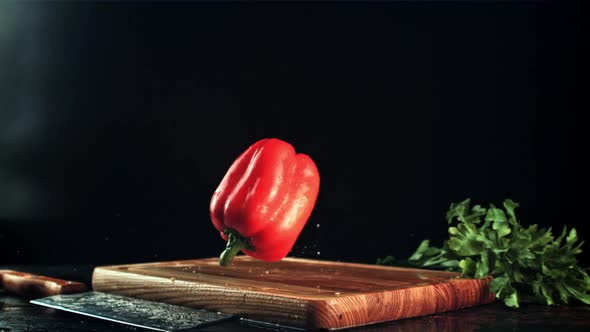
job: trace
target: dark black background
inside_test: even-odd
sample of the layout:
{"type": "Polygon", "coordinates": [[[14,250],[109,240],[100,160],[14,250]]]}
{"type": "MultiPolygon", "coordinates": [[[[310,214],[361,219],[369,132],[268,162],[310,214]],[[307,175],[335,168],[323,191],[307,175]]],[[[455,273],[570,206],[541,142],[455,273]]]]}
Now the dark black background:
{"type": "Polygon", "coordinates": [[[545,2],[503,3],[222,3],[166,3],[6,2],[0,5],[0,263],[40,263],[79,262],[101,264],[216,256],[224,245],[209,220],[208,205],[211,195],[235,156],[263,136],[283,138],[314,159],[321,173],[321,188],[315,210],[291,255],[371,263],[388,253],[404,259],[424,237],[439,243],[447,236],[444,215],[450,203],[471,197],[475,202],[500,204],[508,196],[522,205],[518,212],[522,222],[556,227],[575,226],[582,238],[590,239],[584,190],[588,184],[588,125],[581,117],[588,108],[588,5],[545,2]]]}

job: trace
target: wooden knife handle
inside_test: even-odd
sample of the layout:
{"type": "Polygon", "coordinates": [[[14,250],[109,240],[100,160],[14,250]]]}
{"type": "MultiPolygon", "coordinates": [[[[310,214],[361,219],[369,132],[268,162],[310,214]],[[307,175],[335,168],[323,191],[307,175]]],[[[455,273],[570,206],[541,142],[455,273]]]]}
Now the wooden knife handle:
{"type": "Polygon", "coordinates": [[[80,282],[65,280],[10,270],[0,270],[0,285],[8,292],[18,295],[30,297],[42,297],[63,294],[83,292],[88,290],[85,284],[80,282]]]}

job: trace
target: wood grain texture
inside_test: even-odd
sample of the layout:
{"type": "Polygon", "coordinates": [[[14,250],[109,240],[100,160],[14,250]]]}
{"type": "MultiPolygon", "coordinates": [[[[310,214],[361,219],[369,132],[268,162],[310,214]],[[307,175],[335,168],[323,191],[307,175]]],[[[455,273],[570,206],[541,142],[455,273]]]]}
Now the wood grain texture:
{"type": "Polygon", "coordinates": [[[479,279],[458,279],[456,273],[449,272],[303,259],[288,258],[276,263],[267,263],[244,256],[238,256],[230,267],[220,267],[216,258],[128,265],[97,267],[93,274],[93,284],[94,290],[187,306],[225,312],[260,320],[313,329],[338,329],[436,313],[492,302],[494,298],[488,287],[491,278],[479,279]]]}

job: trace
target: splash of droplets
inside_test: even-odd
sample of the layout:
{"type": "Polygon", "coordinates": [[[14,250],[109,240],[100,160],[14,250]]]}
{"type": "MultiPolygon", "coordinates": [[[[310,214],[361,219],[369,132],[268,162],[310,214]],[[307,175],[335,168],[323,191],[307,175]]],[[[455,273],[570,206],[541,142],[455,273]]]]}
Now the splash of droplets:
{"type": "Polygon", "coordinates": [[[313,223],[306,227],[305,227],[296,244],[293,247],[289,254],[291,257],[312,258],[317,258],[320,254],[320,240],[323,236],[322,237],[323,230],[320,223],[313,223]]]}

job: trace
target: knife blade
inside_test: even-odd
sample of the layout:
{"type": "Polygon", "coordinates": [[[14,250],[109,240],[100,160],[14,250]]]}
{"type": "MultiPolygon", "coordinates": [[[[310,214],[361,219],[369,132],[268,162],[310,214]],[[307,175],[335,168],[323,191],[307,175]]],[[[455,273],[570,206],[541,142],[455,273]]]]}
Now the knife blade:
{"type": "Polygon", "coordinates": [[[127,297],[95,291],[73,294],[51,296],[30,301],[31,303],[69,312],[106,320],[131,326],[157,331],[170,332],[200,327],[229,319],[234,315],[197,309],[127,297]]]}
{"type": "Polygon", "coordinates": [[[0,270],[0,284],[6,291],[18,295],[30,297],[42,297],[31,300],[30,303],[127,325],[157,331],[179,331],[203,326],[231,319],[233,315],[219,312],[197,309],[99,292],[89,291],[84,283],[53,278],[10,270],[0,270]]]}

